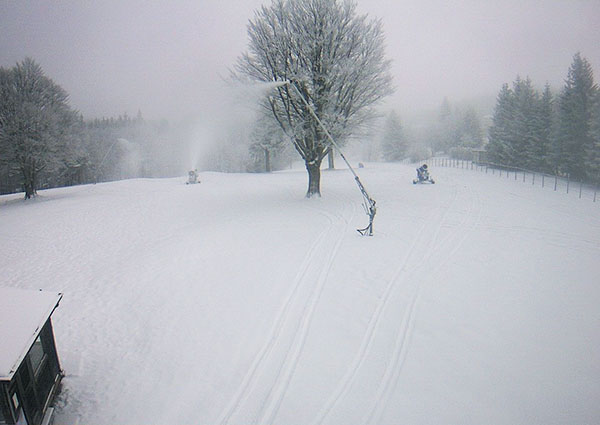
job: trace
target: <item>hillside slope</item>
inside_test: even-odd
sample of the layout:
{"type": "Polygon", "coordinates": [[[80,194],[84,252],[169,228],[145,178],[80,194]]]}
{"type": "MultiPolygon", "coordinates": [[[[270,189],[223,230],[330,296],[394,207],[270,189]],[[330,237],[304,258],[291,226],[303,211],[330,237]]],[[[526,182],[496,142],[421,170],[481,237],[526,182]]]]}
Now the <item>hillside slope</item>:
{"type": "Polygon", "coordinates": [[[373,237],[362,237],[354,230],[367,224],[359,193],[348,170],[323,171],[321,199],[304,199],[306,171],[293,170],[265,175],[202,173],[200,185],[184,185],[185,179],[135,180],[43,191],[37,199],[25,202],[13,196],[0,197],[0,286],[47,289],[65,293],[54,319],[57,344],[66,373],[55,424],[112,424],[433,424],[600,423],[600,308],[600,204],[467,170],[432,168],[435,185],[411,185],[415,167],[396,164],[369,164],[359,173],[378,206],[373,237]]]}

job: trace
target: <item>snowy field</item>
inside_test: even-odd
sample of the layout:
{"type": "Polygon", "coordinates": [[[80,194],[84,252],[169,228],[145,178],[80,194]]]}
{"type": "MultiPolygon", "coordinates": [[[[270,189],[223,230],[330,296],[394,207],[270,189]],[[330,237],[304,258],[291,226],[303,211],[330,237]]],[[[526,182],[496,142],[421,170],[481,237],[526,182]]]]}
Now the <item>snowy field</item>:
{"type": "Polygon", "coordinates": [[[599,424],[600,416],[600,203],[469,170],[431,167],[436,185],[412,185],[414,166],[395,164],[369,164],[358,172],[379,207],[372,238],[362,237],[354,230],[367,224],[359,193],[349,170],[323,171],[321,199],[304,199],[307,175],[303,168],[265,175],[202,173],[200,185],[185,185],[186,178],[134,180],[41,191],[38,198],[24,203],[20,195],[0,196],[0,286],[38,288],[65,293],[53,317],[58,350],[66,373],[54,424],[341,424],[599,424]]]}

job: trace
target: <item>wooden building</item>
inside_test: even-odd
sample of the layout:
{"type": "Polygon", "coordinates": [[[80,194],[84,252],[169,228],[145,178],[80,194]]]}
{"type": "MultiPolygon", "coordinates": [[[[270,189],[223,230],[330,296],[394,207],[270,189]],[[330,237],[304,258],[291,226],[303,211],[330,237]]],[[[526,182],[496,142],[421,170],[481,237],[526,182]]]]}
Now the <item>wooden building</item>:
{"type": "Polygon", "coordinates": [[[55,344],[51,320],[51,316],[62,298],[62,294],[50,292],[9,288],[0,288],[0,424],[33,425],[45,425],[50,423],[53,411],[52,404],[63,376],[55,344]]]}

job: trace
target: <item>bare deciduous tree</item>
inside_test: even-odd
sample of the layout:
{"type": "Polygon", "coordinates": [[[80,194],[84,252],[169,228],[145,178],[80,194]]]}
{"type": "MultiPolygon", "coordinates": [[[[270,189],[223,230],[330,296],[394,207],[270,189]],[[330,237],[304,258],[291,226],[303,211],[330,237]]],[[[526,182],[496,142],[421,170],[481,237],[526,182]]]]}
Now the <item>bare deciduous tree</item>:
{"type": "Polygon", "coordinates": [[[38,187],[38,177],[41,172],[50,172],[60,166],[68,152],[69,132],[77,117],[67,104],[68,96],[66,92],[49,78],[45,76],[40,66],[33,59],[28,58],[11,69],[0,69],[0,152],[2,159],[21,173],[26,199],[34,196],[38,187]]]}
{"type": "Polygon", "coordinates": [[[249,51],[240,57],[236,67],[236,77],[256,82],[290,82],[290,84],[274,84],[272,92],[263,102],[264,109],[272,114],[305,162],[309,179],[306,197],[320,196],[320,167],[323,159],[331,149],[330,142],[308,108],[312,108],[334,139],[341,141],[372,117],[374,105],[391,92],[390,62],[385,59],[382,26],[380,21],[357,15],[354,1],[322,0],[274,0],[270,7],[263,6],[248,24],[249,51]]]}

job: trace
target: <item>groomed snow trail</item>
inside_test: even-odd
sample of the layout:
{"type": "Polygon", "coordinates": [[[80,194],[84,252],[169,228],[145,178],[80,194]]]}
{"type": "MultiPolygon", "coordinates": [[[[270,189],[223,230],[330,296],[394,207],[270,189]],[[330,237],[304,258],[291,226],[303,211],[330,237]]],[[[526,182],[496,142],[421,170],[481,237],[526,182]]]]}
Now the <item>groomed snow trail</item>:
{"type": "Polygon", "coordinates": [[[343,378],[312,423],[317,424],[327,423],[330,416],[334,416],[334,410],[338,410],[346,423],[378,423],[400,373],[410,342],[410,335],[415,322],[416,310],[424,275],[432,273],[443,266],[460,247],[461,242],[468,236],[467,229],[474,227],[478,220],[480,208],[475,194],[468,188],[453,186],[451,190],[452,197],[448,202],[429,212],[406,253],[387,285],[385,291],[372,315],[358,351],[343,378]],[[369,379],[372,372],[374,363],[380,362],[383,355],[387,357],[385,369],[373,395],[361,396],[364,387],[359,381],[360,372],[369,379]],[[388,349],[388,353],[373,353],[372,347],[384,344],[375,340],[389,338],[388,334],[381,332],[379,328],[386,327],[396,327],[394,345],[388,349]],[[399,289],[406,292],[407,303],[389,303],[399,289]],[[448,222],[446,217],[461,210],[462,218],[459,223],[448,222]],[[344,398],[354,389],[355,394],[350,396],[350,400],[358,400],[363,397],[363,403],[356,404],[352,401],[344,403],[344,398]],[[441,235],[444,227],[450,228],[442,239],[441,235]],[[466,211],[462,211],[465,205],[469,206],[466,211]],[[386,312],[389,319],[385,320],[386,312]]]}
{"type": "Polygon", "coordinates": [[[433,211],[423,222],[407,253],[387,285],[385,290],[370,320],[366,331],[362,339],[360,347],[356,355],[346,373],[331,396],[322,409],[314,423],[319,424],[323,423],[329,414],[350,389],[360,368],[366,360],[373,342],[376,330],[380,322],[384,310],[387,306],[391,294],[398,284],[400,275],[405,272],[410,261],[417,251],[416,246],[425,238],[424,233],[431,225],[431,223],[436,214],[436,210],[433,211]]]}
{"type": "MultiPolygon", "coordinates": [[[[235,423],[273,423],[275,417],[291,380],[309,330],[313,314],[328,276],[332,264],[343,240],[348,236],[349,224],[355,213],[355,208],[347,201],[341,204],[343,213],[331,212],[308,205],[303,208],[310,208],[327,219],[327,224],[306,253],[292,286],[292,290],[274,321],[273,327],[265,344],[257,354],[232,400],[220,417],[218,423],[225,424],[231,421],[235,423]],[[239,412],[252,396],[265,391],[267,387],[266,395],[260,394],[260,408],[254,414],[239,412]],[[279,341],[282,336],[294,335],[289,342],[279,341]],[[278,371],[274,377],[263,376],[274,370],[278,371]],[[270,381],[261,387],[260,381],[270,381]],[[241,419],[231,420],[234,414],[241,419]],[[303,290],[309,295],[302,295],[303,290]],[[278,346],[283,346],[276,352],[278,346]]],[[[249,411],[257,410],[255,405],[250,404],[249,411]]]]}
{"type": "Polygon", "coordinates": [[[0,285],[64,292],[63,300],[54,315],[56,341],[66,374],[54,424],[311,424],[431,424],[600,423],[600,373],[596,365],[600,354],[600,286],[600,204],[467,169],[431,168],[436,185],[412,185],[416,167],[398,164],[368,164],[359,174],[378,204],[374,237],[362,237],[354,230],[366,224],[359,193],[349,170],[323,171],[321,199],[305,200],[306,170],[292,170],[265,175],[203,173],[200,185],[185,185],[185,178],[136,180],[44,191],[36,200],[25,202],[12,195],[0,197],[0,285]]]}
{"type": "MultiPolygon", "coordinates": [[[[375,398],[375,402],[362,422],[369,425],[381,423],[381,418],[398,380],[409,348],[411,334],[415,326],[417,305],[421,292],[422,286],[428,282],[422,280],[421,275],[429,274],[434,275],[445,266],[445,265],[460,248],[462,244],[468,237],[470,231],[474,230],[480,220],[481,206],[476,194],[468,190],[470,198],[465,201],[471,206],[464,214],[464,218],[461,223],[453,228],[452,232],[445,237],[441,242],[437,243],[437,232],[435,239],[436,243],[432,246],[424,262],[418,266],[409,278],[416,281],[415,288],[410,296],[410,301],[402,320],[395,342],[392,358],[387,367],[375,398]]],[[[443,217],[440,223],[444,223],[443,217]]]]}

